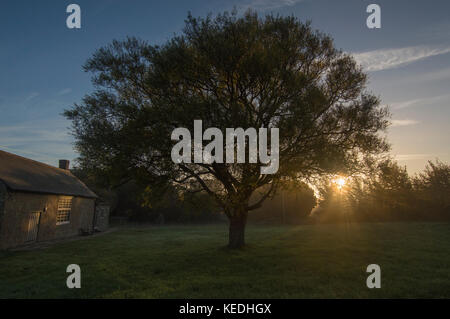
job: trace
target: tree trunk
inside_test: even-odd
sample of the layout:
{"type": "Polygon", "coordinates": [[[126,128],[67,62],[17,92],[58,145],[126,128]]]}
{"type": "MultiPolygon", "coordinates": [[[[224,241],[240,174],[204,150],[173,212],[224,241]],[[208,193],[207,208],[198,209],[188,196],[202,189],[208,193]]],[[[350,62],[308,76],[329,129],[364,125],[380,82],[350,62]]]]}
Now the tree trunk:
{"type": "Polygon", "coordinates": [[[234,249],[242,248],[245,244],[245,230],[247,219],[248,212],[244,209],[240,208],[235,210],[233,215],[230,216],[229,231],[229,240],[228,247],[234,249]]]}

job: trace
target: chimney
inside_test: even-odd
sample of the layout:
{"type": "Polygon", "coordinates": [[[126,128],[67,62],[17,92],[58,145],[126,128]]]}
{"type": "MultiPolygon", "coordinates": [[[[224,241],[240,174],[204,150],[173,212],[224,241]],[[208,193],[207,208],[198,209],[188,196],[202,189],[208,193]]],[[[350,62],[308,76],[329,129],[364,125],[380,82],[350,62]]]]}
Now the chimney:
{"type": "Polygon", "coordinates": [[[59,160],[59,167],[60,169],[69,170],[70,162],[69,160],[59,160]]]}

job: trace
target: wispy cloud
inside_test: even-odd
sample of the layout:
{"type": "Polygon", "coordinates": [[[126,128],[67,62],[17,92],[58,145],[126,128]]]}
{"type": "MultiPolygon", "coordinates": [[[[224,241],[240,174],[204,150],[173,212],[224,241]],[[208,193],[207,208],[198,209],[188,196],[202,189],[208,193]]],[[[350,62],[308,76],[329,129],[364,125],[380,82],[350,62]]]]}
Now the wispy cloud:
{"type": "Polygon", "coordinates": [[[60,96],[68,94],[72,92],[72,89],[70,88],[66,88],[64,89],[63,89],[56,94],[59,96],[60,96]]]}
{"type": "Polygon", "coordinates": [[[12,125],[0,126],[0,149],[53,165],[55,165],[57,159],[64,158],[73,159],[76,155],[72,146],[73,139],[68,133],[67,127],[69,122],[63,120],[52,119],[54,120],[45,120],[19,123],[12,125]]]}
{"type": "Polygon", "coordinates": [[[400,67],[426,58],[439,55],[450,53],[450,47],[438,47],[417,46],[413,47],[409,47],[392,49],[383,49],[353,54],[357,62],[361,64],[365,69],[372,72],[390,69],[400,67]]]}
{"type": "Polygon", "coordinates": [[[0,144],[10,146],[17,144],[40,142],[67,142],[71,140],[67,130],[67,122],[63,121],[37,121],[35,122],[29,122],[19,123],[15,125],[0,126],[0,144]]]}
{"type": "Polygon", "coordinates": [[[25,103],[26,102],[30,101],[40,95],[39,94],[38,92],[34,92],[30,93],[25,99],[25,103]]]}
{"type": "Polygon", "coordinates": [[[395,159],[399,161],[405,161],[416,160],[420,160],[431,159],[435,157],[435,155],[429,154],[400,154],[395,156],[395,159]]]}
{"type": "Polygon", "coordinates": [[[392,102],[391,107],[394,109],[401,109],[413,106],[419,103],[425,99],[414,99],[412,100],[405,101],[393,103],[392,102]]]}
{"type": "Polygon", "coordinates": [[[415,120],[405,119],[403,120],[392,120],[392,127],[397,127],[406,126],[415,125],[419,123],[419,121],[415,120]]]}
{"type": "Polygon", "coordinates": [[[395,102],[389,105],[394,109],[397,110],[415,106],[425,106],[445,101],[446,100],[450,99],[450,95],[448,94],[444,94],[446,95],[440,95],[436,96],[417,99],[414,99],[405,101],[395,102]]]}

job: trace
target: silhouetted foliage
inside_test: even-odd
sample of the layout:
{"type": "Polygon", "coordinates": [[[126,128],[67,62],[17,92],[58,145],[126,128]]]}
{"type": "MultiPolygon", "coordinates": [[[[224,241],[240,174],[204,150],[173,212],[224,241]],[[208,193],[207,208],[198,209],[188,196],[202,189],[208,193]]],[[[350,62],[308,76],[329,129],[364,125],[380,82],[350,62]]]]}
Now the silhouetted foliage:
{"type": "Polygon", "coordinates": [[[388,149],[387,142],[378,134],[387,127],[387,110],[379,106],[379,99],[366,91],[366,76],[350,55],[335,48],[330,37],[312,29],[309,23],[302,23],[296,18],[269,15],[262,19],[254,12],[249,11],[242,17],[224,12],[215,18],[195,18],[189,15],[182,35],[176,36],[161,46],[154,46],[135,38],[119,41],[98,50],[85,64],[85,70],[92,73],[96,91],[64,113],[72,122],[81,166],[97,172],[112,184],[119,184],[130,179],[148,186],[169,181],[184,191],[204,191],[212,197],[230,220],[229,246],[235,248],[244,245],[245,227],[249,211],[259,208],[264,200],[274,195],[279,188],[293,180],[305,180],[314,175],[324,175],[341,171],[349,173],[361,170],[367,160],[388,149]],[[170,156],[173,143],[170,138],[173,129],[183,127],[193,130],[193,122],[202,119],[204,127],[229,128],[280,128],[280,160],[278,173],[270,175],[261,175],[259,168],[265,164],[174,164],[170,156]],[[250,198],[256,191],[264,191],[258,202],[251,202],[250,198]]]}
{"type": "Polygon", "coordinates": [[[428,220],[450,220],[450,165],[445,164],[438,160],[434,163],[430,161],[424,171],[411,178],[406,171],[406,167],[402,167],[392,160],[380,161],[371,175],[365,176],[354,176],[343,189],[337,190],[332,183],[326,183],[321,189],[321,198],[320,206],[314,212],[317,221],[333,222],[354,221],[383,221],[428,220]]]}
{"type": "Polygon", "coordinates": [[[426,206],[430,215],[436,216],[435,218],[450,220],[450,165],[437,160],[435,163],[429,161],[424,171],[413,179],[413,183],[417,198],[418,198],[420,207],[424,210],[426,206]]]}

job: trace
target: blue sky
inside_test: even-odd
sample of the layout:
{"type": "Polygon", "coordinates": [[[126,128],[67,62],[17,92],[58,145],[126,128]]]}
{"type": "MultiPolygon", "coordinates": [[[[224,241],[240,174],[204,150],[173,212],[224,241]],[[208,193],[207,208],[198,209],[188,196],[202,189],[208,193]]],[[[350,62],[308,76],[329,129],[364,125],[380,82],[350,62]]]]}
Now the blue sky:
{"type": "Polygon", "coordinates": [[[393,126],[389,129],[388,137],[393,146],[392,153],[412,173],[422,170],[427,160],[438,158],[450,163],[450,2],[446,0],[423,1],[407,0],[251,0],[236,1],[216,0],[173,1],[111,0],[82,1],[42,0],[38,1],[4,0],[0,6],[0,149],[54,165],[61,158],[73,159],[77,156],[72,147],[73,140],[68,131],[69,123],[61,115],[63,110],[80,101],[83,96],[93,90],[89,75],[83,72],[81,67],[97,48],[107,44],[113,39],[122,39],[129,35],[137,36],[153,43],[162,43],[181,30],[188,11],[198,16],[230,10],[235,6],[240,13],[250,7],[261,13],[271,12],[283,15],[294,15],[303,20],[311,20],[314,27],[332,35],[338,48],[352,53],[369,73],[369,89],[382,99],[382,103],[390,105],[393,116],[393,126]],[[66,28],[66,7],[73,2],[81,6],[82,28],[78,30],[66,28]],[[368,29],[366,25],[366,7],[372,2],[381,6],[382,29],[368,29]]]}

